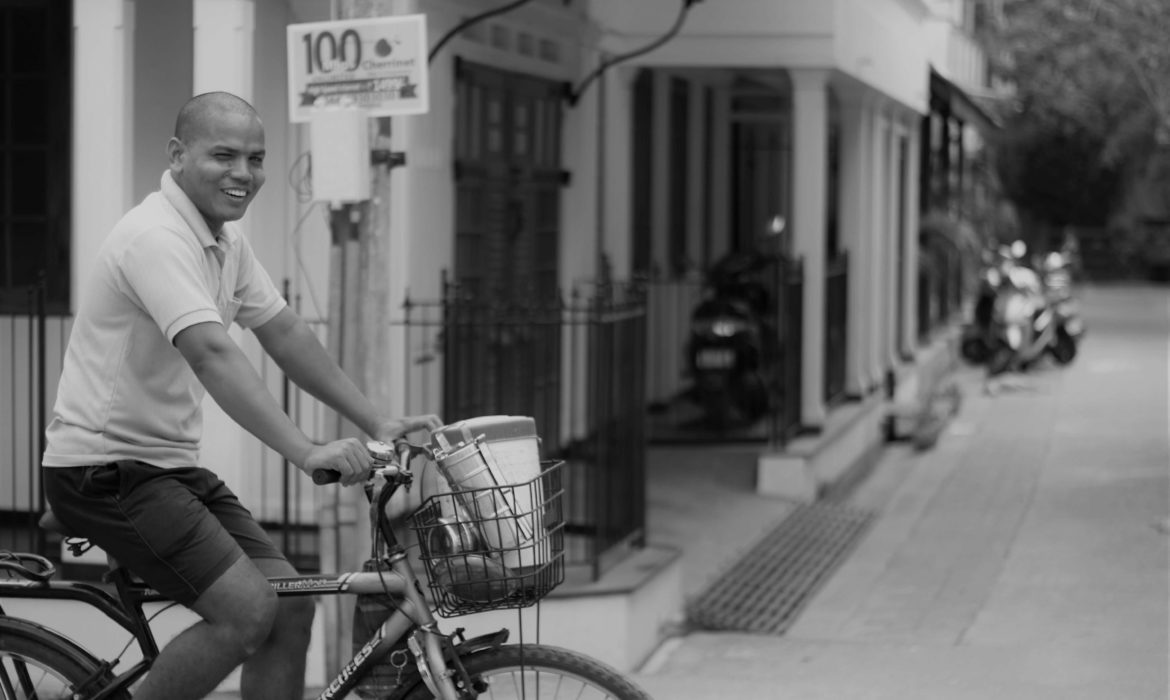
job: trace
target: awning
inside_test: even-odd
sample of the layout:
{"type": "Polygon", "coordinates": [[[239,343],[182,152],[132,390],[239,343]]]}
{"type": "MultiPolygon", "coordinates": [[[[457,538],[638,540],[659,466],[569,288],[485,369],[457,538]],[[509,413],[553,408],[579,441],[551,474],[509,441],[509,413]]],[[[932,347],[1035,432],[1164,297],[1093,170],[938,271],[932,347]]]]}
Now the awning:
{"type": "Polygon", "coordinates": [[[972,126],[985,135],[991,135],[1003,129],[996,118],[981,106],[962,88],[939,73],[932,67],[930,71],[930,90],[932,106],[943,106],[949,114],[972,126]]]}

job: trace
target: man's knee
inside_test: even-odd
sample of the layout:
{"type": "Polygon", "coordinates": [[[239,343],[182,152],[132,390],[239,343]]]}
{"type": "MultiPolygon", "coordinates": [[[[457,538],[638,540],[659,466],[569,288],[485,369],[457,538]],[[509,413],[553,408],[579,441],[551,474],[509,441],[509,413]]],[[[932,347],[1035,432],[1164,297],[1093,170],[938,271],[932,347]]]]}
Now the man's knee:
{"type": "Polygon", "coordinates": [[[246,657],[256,652],[270,636],[278,614],[279,602],[277,595],[266,579],[246,557],[240,557],[195,603],[193,608],[209,624],[224,631],[225,642],[235,647],[246,657]]]}
{"type": "Polygon", "coordinates": [[[311,633],[312,623],[315,616],[316,608],[313,598],[305,597],[287,597],[280,599],[278,606],[276,620],[274,624],[274,631],[287,631],[296,634],[302,634],[307,635],[311,633]]]}
{"type": "Polygon", "coordinates": [[[252,604],[229,623],[235,633],[245,656],[251,656],[265,644],[271,635],[277,620],[279,611],[279,602],[274,591],[270,589],[266,591],[259,591],[254,595],[252,604]]]}

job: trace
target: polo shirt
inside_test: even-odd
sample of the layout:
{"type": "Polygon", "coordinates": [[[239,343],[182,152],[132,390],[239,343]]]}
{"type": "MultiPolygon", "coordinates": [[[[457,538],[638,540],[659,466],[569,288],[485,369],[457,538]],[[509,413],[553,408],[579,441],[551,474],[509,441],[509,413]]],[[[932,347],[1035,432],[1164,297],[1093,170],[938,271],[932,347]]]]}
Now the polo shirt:
{"type": "Polygon", "coordinates": [[[51,422],[46,430],[47,446],[42,463],[47,467],[80,466],[132,459],[164,467],[197,466],[202,429],[202,402],[205,390],[173,342],[179,332],[198,323],[210,322],[254,328],[270,320],[287,305],[235,224],[227,222],[217,236],[212,234],[199,211],[166,171],[159,189],[128,212],[114,227],[101,246],[75,318],[67,348],[51,422]]]}

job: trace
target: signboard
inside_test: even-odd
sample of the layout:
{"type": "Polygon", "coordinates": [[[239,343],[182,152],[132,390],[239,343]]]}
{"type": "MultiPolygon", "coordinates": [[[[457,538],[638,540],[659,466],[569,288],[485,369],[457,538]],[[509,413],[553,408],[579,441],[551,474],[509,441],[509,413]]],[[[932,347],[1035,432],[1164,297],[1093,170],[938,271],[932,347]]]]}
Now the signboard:
{"type": "Polygon", "coordinates": [[[287,27],[290,122],[301,123],[310,121],[315,110],[340,107],[362,108],[371,117],[426,113],[428,107],[427,37],[425,15],[403,15],[399,16],[294,24],[287,27]]]}

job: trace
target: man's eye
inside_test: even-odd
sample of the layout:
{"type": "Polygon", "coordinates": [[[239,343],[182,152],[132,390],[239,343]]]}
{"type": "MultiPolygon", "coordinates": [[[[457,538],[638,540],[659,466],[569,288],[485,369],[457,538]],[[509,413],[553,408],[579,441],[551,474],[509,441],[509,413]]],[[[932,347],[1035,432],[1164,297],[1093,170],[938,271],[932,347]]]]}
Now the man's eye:
{"type": "Polygon", "coordinates": [[[217,160],[224,161],[228,161],[232,159],[232,155],[228,153],[217,153],[213,155],[217,160]]]}
{"type": "Polygon", "coordinates": [[[260,166],[263,165],[264,157],[260,156],[254,156],[250,159],[253,164],[260,166]]]}

